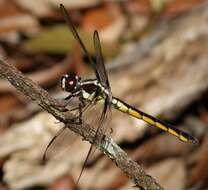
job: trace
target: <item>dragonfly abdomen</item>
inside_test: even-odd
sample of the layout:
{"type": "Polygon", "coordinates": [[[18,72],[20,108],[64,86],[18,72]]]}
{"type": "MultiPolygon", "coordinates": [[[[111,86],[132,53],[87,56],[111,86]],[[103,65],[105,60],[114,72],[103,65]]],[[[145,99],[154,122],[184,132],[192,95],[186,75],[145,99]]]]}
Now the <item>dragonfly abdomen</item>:
{"type": "Polygon", "coordinates": [[[154,118],[154,117],[143,112],[129,105],[121,100],[117,98],[113,97],[113,98],[111,102],[112,106],[122,112],[130,115],[134,117],[142,120],[149,124],[159,128],[162,130],[167,132],[177,137],[182,141],[187,142],[187,141],[191,141],[194,143],[198,142],[197,141],[196,139],[187,133],[176,128],[158,119],[154,118]]]}
{"type": "Polygon", "coordinates": [[[115,108],[122,112],[126,113],[130,115],[139,119],[142,119],[142,115],[136,110],[129,105],[117,98],[113,97],[111,103],[113,106],[115,108]]]}

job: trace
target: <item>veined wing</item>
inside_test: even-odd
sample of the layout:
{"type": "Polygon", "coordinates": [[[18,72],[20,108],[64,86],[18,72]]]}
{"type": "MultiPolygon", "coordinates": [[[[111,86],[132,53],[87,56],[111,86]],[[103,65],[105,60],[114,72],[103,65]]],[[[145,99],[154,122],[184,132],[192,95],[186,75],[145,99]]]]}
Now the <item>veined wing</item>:
{"type": "Polygon", "coordinates": [[[112,97],[110,89],[110,86],[106,70],[104,65],[104,61],[101,48],[98,32],[96,31],[95,31],[93,36],[93,40],[95,49],[96,61],[95,65],[96,67],[96,71],[98,71],[98,75],[99,75],[98,79],[101,84],[107,89],[110,94],[110,96],[103,97],[104,101],[104,103],[101,116],[100,115],[98,126],[92,143],[88,152],[82,168],[81,172],[77,181],[77,185],[78,184],[88,160],[90,156],[91,155],[92,155],[96,148],[95,146],[94,148],[94,144],[96,141],[99,142],[102,140],[106,132],[107,128],[107,124],[106,121],[109,113],[110,114],[111,113],[110,108],[110,98],[112,97]]]}
{"type": "Polygon", "coordinates": [[[97,79],[100,80],[100,74],[99,76],[97,68],[95,64],[96,63],[94,63],[92,58],[89,53],[81,39],[73,24],[69,15],[67,11],[63,5],[64,4],[60,4],[60,8],[64,16],[65,22],[66,22],[68,27],[72,33],[75,39],[77,40],[81,47],[88,59],[90,63],[91,64],[94,71],[97,79]]]}
{"type": "MultiPolygon", "coordinates": [[[[86,48],[82,41],[73,24],[70,18],[68,13],[62,4],[61,3],[60,8],[63,13],[66,22],[75,39],[78,41],[89,60],[94,70],[97,79],[109,92],[110,94],[110,87],[106,71],[102,54],[98,32],[96,31],[95,30],[93,38],[96,54],[96,62],[93,62],[92,58],[86,48]]],[[[106,119],[109,107],[109,98],[112,96],[107,96],[102,98],[104,98],[104,105],[102,111],[101,117],[99,118],[99,122],[98,126],[96,130],[95,137],[89,150],[86,158],[84,163],[79,177],[77,181],[77,185],[83,172],[88,159],[92,152],[95,141],[100,141],[103,137],[105,133],[106,130],[105,125],[105,119],[106,119]]]]}
{"type": "Polygon", "coordinates": [[[58,131],[49,142],[47,145],[46,149],[45,149],[42,159],[44,164],[47,160],[46,158],[47,154],[47,153],[50,147],[57,138],[58,136],[62,134],[67,127],[65,126],[63,127],[59,130],[58,131]]]}
{"type": "MultiPolygon", "coordinates": [[[[56,152],[57,149],[62,149],[63,146],[66,146],[67,144],[71,144],[70,145],[74,143],[77,137],[72,133],[69,132],[71,131],[67,131],[64,135],[65,129],[69,129],[66,125],[65,126],[58,130],[57,132],[49,142],[44,152],[42,160],[44,164],[48,159],[47,158],[48,153],[51,155],[51,152],[56,152]],[[62,142],[60,143],[60,141],[64,141],[62,142]],[[60,147],[62,148],[56,148],[58,147],[60,147]],[[53,151],[50,149],[54,149],[53,151]],[[61,144],[61,146],[59,145],[61,144]],[[53,148],[52,146],[53,144],[53,148]]],[[[77,121],[71,121],[71,125],[79,125],[80,110],[79,107],[79,100],[77,97],[73,97],[73,99],[71,99],[70,105],[67,106],[68,110],[74,114],[77,121]]],[[[82,114],[88,110],[91,105],[88,101],[85,105],[85,106],[82,111],[82,114]]],[[[48,157],[53,157],[56,155],[53,155],[48,157]]]]}
{"type": "Polygon", "coordinates": [[[111,92],[110,90],[110,86],[109,82],[108,77],[104,63],[103,55],[102,52],[101,45],[98,32],[96,31],[95,30],[93,37],[94,44],[95,50],[96,60],[96,64],[95,62],[96,69],[98,72],[98,73],[100,80],[101,84],[106,88],[107,88],[108,91],[111,92]]]}
{"type": "Polygon", "coordinates": [[[104,63],[101,46],[100,44],[99,35],[97,31],[95,31],[93,36],[93,40],[95,49],[96,61],[94,65],[95,65],[95,69],[97,72],[98,76],[97,78],[100,83],[108,90],[110,96],[106,96],[102,98],[104,98],[104,103],[102,112],[96,131],[95,136],[88,152],[82,168],[81,172],[77,181],[77,185],[81,177],[85,167],[87,163],[87,161],[92,154],[96,148],[95,149],[94,144],[96,141],[100,142],[104,136],[107,129],[107,126],[105,121],[107,120],[107,114],[110,113],[110,107],[109,102],[110,104],[110,98],[112,97],[111,93],[110,86],[107,74],[104,63]]]}
{"type": "Polygon", "coordinates": [[[108,101],[108,96],[105,100],[102,111],[101,115],[98,122],[98,126],[96,130],[94,138],[93,137],[93,142],[91,143],[90,148],[88,152],[82,167],[80,174],[76,183],[76,187],[77,187],[80,179],[86,166],[88,160],[92,155],[96,149],[95,145],[94,147],[95,142],[100,142],[103,138],[105,134],[107,127],[106,122],[108,115],[109,114],[111,113],[109,109],[110,109],[110,107],[108,101]]]}

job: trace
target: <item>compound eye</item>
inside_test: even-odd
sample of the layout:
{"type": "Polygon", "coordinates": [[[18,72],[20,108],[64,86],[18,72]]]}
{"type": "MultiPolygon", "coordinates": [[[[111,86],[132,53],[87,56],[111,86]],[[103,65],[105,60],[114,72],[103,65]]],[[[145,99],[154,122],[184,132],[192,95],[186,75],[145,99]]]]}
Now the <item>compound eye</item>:
{"type": "Polygon", "coordinates": [[[61,85],[63,90],[68,92],[72,92],[75,88],[77,84],[77,81],[75,75],[63,75],[61,81],[62,84],[61,85]]]}
{"type": "Polygon", "coordinates": [[[73,91],[76,86],[76,79],[74,78],[69,78],[66,88],[66,91],[71,92],[73,91]]]}

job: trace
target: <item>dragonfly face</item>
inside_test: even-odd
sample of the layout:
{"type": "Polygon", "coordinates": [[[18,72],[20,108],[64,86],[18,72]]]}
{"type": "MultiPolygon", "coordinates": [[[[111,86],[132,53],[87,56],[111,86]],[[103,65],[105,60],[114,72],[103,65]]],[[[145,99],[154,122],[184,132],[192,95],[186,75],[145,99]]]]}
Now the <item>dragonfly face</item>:
{"type": "Polygon", "coordinates": [[[81,83],[81,78],[77,75],[73,73],[71,74],[68,75],[68,74],[63,75],[61,79],[61,86],[63,90],[67,92],[74,93],[80,90],[80,85],[81,87],[80,81],[81,83]]]}

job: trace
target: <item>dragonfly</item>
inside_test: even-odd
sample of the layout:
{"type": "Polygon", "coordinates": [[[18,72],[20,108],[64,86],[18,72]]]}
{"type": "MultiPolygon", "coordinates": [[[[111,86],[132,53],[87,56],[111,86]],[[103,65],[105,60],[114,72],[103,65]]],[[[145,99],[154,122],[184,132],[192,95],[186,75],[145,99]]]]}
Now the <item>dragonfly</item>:
{"type": "MultiPolygon", "coordinates": [[[[68,13],[64,6],[61,3],[60,8],[68,27],[74,37],[80,45],[83,51],[87,57],[94,72],[96,77],[95,79],[83,79],[79,76],[75,74],[66,74],[62,76],[61,81],[61,87],[64,91],[70,93],[65,99],[69,101],[75,97],[78,97],[80,101],[79,107],[80,113],[80,119],[81,119],[83,112],[90,106],[97,104],[102,104],[102,111],[100,116],[99,121],[94,138],[94,142],[103,138],[107,129],[107,125],[104,124],[107,118],[107,113],[111,111],[111,107],[112,108],[138,119],[142,120],[147,123],[160,129],[176,137],[180,140],[184,142],[188,142],[197,143],[197,139],[186,132],[174,127],[171,125],[144,112],[134,107],[120,99],[112,95],[111,89],[108,77],[105,66],[98,32],[95,29],[93,39],[95,51],[95,61],[92,57],[86,48],[74,26],[68,13]],[[104,133],[101,136],[97,136],[100,132],[104,133]]],[[[82,170],[79,177],[77,181],[77,184],[81,176],[87,161],[93,149],[94,143],[92,143],[85,160],[83,166],[82,170]]]]}

